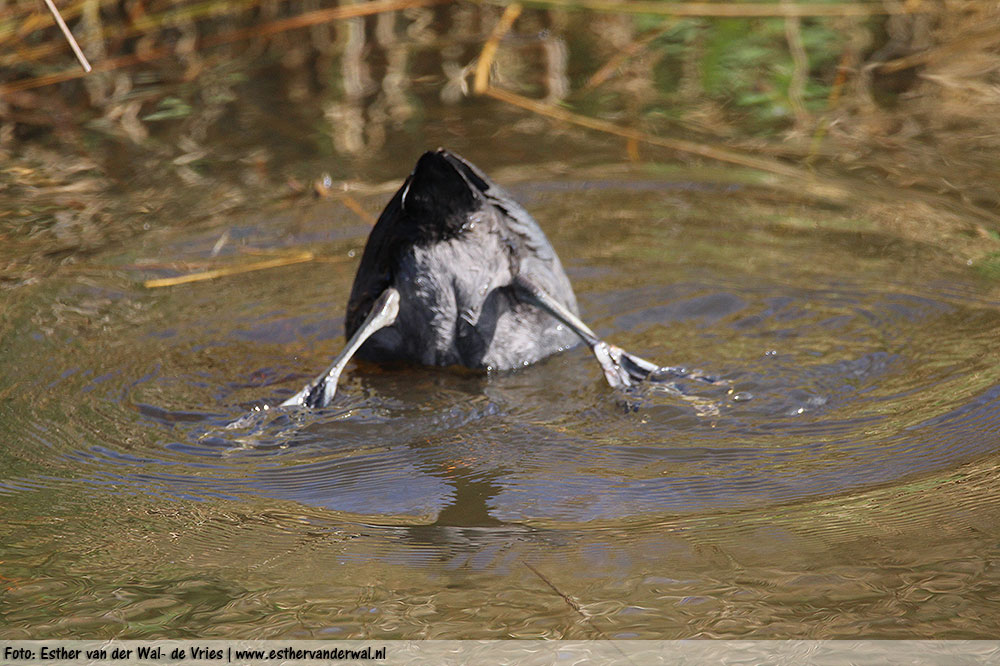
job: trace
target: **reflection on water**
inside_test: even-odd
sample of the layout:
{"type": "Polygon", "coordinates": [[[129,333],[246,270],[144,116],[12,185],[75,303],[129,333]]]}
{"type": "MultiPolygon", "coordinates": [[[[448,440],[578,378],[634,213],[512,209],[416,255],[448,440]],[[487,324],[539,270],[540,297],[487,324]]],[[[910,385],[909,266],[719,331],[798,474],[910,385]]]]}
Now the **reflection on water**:
{"type": "MultiPolygon", "coordinates": [[[[318,412],[260,410],[287,397],[337,350],[354,261],[303,264],[167,290],[143,291],[122,275],[54,279],[14,300],[5,313],[4,411],[2,567],[4,636],[503,637],[843,637],[986,636],[995,633],[996,435],[1000,421],[997,296],[942,261],[936,250],[866,231],[837,231],[837,213],[812,211],[819,231],[782,223],[793,212],[735,189],[603,179],[529,181],[511,187],[538,217],[567,266],[585,315],[599,334],[647,358],[699,370],[718,381],[676,378],[618,395],[607,388],[585,349],[575,349],[516,373],[491,376],[447,369],[350,365],[334,405],[318,412]],[[225,426],[256,409],[259,416],[238,429],[225,426]],[[582,615],[551,590],[550,584],[579,603],[582,615]]],[[[206,257],[222,229],[238,227],[246,245],[272,247],[310,239],[338,257],[362,244],[367,229],[324,200],[301,202],[297,217],[269,212],[219,221],[206,230],[157,233],[127,254],[206,257]]],[[[377,209],[384,194],[363,202],[377,209]]]]}

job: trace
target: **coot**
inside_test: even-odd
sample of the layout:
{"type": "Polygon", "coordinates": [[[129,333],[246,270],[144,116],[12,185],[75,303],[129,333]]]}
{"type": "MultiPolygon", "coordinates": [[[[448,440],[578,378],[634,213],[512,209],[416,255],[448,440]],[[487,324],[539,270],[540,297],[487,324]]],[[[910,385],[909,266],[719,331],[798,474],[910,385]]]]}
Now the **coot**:
{"type": "Polygon", "coordinates": [[[281,406],[325,407],[333,398],[340,373],[353,354],[373,362],[400,360],[429,365],[456,365],[502,371],[525,366],[584,341],[594,352],[610,385],[617,388],[647,377],[657,366],[602,341],[578,318],[575,295],[558,257],[537,223],[509,194],[468,161],[444,149],[425,153],[387,206],[370,233],[348,301],[346,319],[347,345],[329,368],[281,406]]]}

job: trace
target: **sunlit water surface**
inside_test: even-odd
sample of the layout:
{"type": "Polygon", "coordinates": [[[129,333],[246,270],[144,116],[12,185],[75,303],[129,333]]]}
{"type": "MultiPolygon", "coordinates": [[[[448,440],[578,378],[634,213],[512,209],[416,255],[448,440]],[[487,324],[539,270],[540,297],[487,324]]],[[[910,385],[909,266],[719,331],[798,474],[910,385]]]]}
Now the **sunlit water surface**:
{"type": "MultiPolygon", "coordinates": [[[[300,198],[186,228],[154,232],[94,262],[125,269],[69,273],[11,292],[4,312],[0,468],[0,635],[7,637],[638,637],[996,637],[999,436],[1000,428],[1000,314],[995,290],[937,248],[894,238],[845,213],[763,200],[739,187],[624,175],[600,180],[524,170],[507,185],[541,222],[568,269],[586,319],[601,336],[639,355],[702,374],[614,393],[585,349],[577,348],[516,373],[492,376],[452,370],[350,364],[333,406],[310,414],[267,410],[244,429],[225,427],[253,410],[280,403],[325,365],[342,344],[343,309],[368,226],[335,199],[300,198]],[[223,230],[231,232],[227,252],[309,247],[323,258],[317,261],[166,289],[144,290],[127,267],[142,259],[205,261],[223,230]]],[[[504,164],[459,146],[490,171],[504,164]]],[[[377,214],[388,193],[360,197],[377,214]]],[[[401,180],[416,154],[394,165],[401,180]]]]}

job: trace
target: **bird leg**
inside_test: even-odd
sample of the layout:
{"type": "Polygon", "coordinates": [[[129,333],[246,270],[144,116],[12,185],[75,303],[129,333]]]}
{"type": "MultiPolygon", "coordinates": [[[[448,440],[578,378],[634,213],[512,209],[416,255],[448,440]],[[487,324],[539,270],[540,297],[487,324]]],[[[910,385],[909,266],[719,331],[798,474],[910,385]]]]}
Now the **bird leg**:
{"type": "Polygon", "coordinates": [[[367,339],[377,331],[394,323],[398,315],[400,296],[396,289],[389,287],[376,300],[365,320],[350,339],[346,346],[327,369],[309,383],[295,395],[281,403],[281,407],[295,407],[306,406],[314,408],[324,407],[331,402],[335,394],[339,377],[347,363],[367,339]]]}
{"type": "Polygon", "coordinates": [[[659,369],[657,365],[627,352],[598,338],[594,332],[572,312],[542,288],[523,276],[517,276],[513,282],[516,292],[529,302],[546,311],[576,333],[589,347],[599,363],[610,386],[614,388],[623,388],[648,378],[650,374],[659,369]]]}

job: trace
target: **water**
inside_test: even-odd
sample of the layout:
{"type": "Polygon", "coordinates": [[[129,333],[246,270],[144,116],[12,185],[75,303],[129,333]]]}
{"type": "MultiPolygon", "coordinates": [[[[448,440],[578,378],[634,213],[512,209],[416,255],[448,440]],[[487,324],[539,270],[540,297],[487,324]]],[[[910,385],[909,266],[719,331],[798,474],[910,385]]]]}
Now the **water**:
{"type": "MultiPolygon", "coordinates": [[[[478,55],[501,10],[459,4],[355,20],[237,48],[184,54],[184,67],[121,70],[107,75],[105,100],[91,90],[92,123],[60,119],[54,138],[40,128],[7,133],[28,146],[0,180],[0,638],[993,638],[997,637],[1000,433],[1000,287],[965,264],[998,244],[954,198],[920,194],[945,188],[988,206],[991,157],[967,99],[958,123],[920,87],[905,91],[896,110],[871,105],[853,78],[838,109],[831,84],[863,30],[885,40],[878,26],[810,19],[797,24],[809,56],[809,122],[790,119],[788,24],[675,20],[663,39],[629,51],[658,27],[649,18],[527,10],[499,50],[494,84],[538,98],[564,98],[572,110],[672,137],[724,137],[746,153],[748,136],[767,139],[767,156],[818,153],[821,174],[846,164],[855,199],[834,206],[793,185],[727,166],[677,167],[674,154],[575,128],[485,98],[461,98],[458,72],[478,55]],[[294,414],[271,409],[323,369],[342,345],[343,313],[370,221],[388,200],[424,149],[452,148],[484,169],[533,212],[562,259],[579,297],[582,316],[603,338],[645,358],[692,371],[621,394],[609,389],[587,350],[580,347],[518,372],[488,376],[460,370],[349,364],[330,409],[294,414]],[[142,280],[305,251],[318,260],[181,286],[146,290],[142,280]],[[313,198],[311,181],[329,181],[327,198],[313,198]],[[845,141],[868,132],[873,146],[845,141]],[[900,169],[900,154],[923,157],[900,169]]],[[[947,48],[925,64],[925,84],[956,79],[934,63],[947,48]]],[[[11,108],[45,109],[48,98],[17,97],[11,108]]]]}
{"type": "MultiPolygon", "coordinates": [[[[643,357],[701,372],[716,380],[677,379],[615,394],[583,347],[515,373],[490,376],[446,369],[349,365],[331,408],[297,415],[268,410],[241,429],[226,424],[289,396],[326,364],[342,343],[343,310],[368,225],[337,200],[302,197],[185,226],[164,226],[89,259],[91,270],[68,270],[8,292],[4,309],[0,470],[0,636],[17,637],[106,637],[387,638],[984,637],[996,635],[1000,370],[995,342],[1000,326],[997,289],[938,247],[882,232],[853,209],[835,210],[765,198],[744,187],[635,173],[600,178],[582,164],[558,174],[524,163],[514,173],[470,140],[456,149],[501,179],[539,220],[568,269],[585,319],[603,337],[643,357]],[[226,229],[231,239],[224,252],[310,247],[322,260],[166,289],[144,290],[138,279],[163,273],[135,270],[138,260],[205,261],[226,229]]],[[[364,209],[377,214],[388,193],[358,195],[364,209]]],[[[396,179],[410,167],[395,161],[396,179]]]]}

